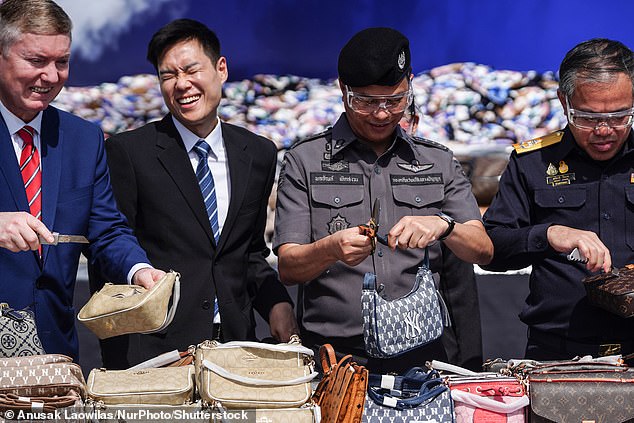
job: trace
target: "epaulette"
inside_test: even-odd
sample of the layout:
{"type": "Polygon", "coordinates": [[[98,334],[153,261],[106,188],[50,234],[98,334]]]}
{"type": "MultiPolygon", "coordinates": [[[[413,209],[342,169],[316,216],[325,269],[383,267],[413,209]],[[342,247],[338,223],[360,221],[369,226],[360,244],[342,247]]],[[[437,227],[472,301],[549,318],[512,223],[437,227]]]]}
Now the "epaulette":
{"type": "Polygon", "coordinates": [[[448,147],[442,144],[425,138],[413,136],[409,138],[414,142],[418,144],[424,144],[424,145],[440,149],[445,151],[449,151],[448,147]]]}
{"type": "Polygon", "coordinates": [[[315,134],[297,141],[288,148],[292,149],[299,145],[309,141],[326,137],[328,134],[332,132],[332,127],[328,127],[327,129],[320,133],[315,134]]]}
{"type": "Polygon", "coordinates": [[[558,131],[547,135],[543,137],[537,138],[519,143],[513,144],[513,146],[517,154],[520,154],[541,149],[541,148],[549,146],[558,143],[562,140],[565,131],[558,131]]]}

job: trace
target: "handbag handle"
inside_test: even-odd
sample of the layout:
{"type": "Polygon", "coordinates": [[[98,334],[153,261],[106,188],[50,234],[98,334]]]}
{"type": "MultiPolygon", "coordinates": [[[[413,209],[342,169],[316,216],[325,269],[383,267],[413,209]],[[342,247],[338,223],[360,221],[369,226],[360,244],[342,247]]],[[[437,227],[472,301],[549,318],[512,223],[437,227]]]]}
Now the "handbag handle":
{"type": "Polygon", "coordinates": [[[327,374],[331,371],[333,367],[337,365],[335,352],[331,344],[323,344],[319,350],[320,359],[322,366],[323,373],[327,374]]]}
{"type": "Polygon", "coordinates": [[[483,396],[463,391],[459,389],[452,389],[451,392],[452,399],[472,406],[494,412],[508,414],[519,410],[529,405],[529,399],[527,395],[523,395],[520,397],[515,398],[509,403],[499,401],[483,396]]]}
{"type": "Polygon", "coordinates": [[[276,344],[269,344],[250,341],[229,341],[231,342],[217,344],[217,345],[213,347],[219,349],[241,347],[262,349],[277,352],[288,352],[305,354],[312,357],[314,356],[313,350],[300,345],[284,343],[276,344]]]}
{"type": "Polygon", "coordinates": [[[400,410],[419,407],[423,403],[431,399],[436,397],[449,389],[442,381],[440,378],[433,378],[422,383],[417,395],[407,398],[399,398],[395,396],[382,394],[377,392],[376,388],[368,388],[368,396],[377,404],[400,410]]]}
{"type": "Polygon", "coordinates": [[[263,386],[296,385],[309,382],[317,376],[318,372],[312,372],[311,374],[298,378],[287,380],[273,380],[252,378],[234,374],[228,371],[222,367],[205,359],[202,364],[211,371],[225,378],[233,381],[250,385],[263,386]]]}
{"type": "Polygon", "coordinates": [[[378,388],[392,390],[410,392],[418,392],[423,384],[429,380],[440,377],[439,373],[436,370],[426,371],[420,367],[413,367],[402,376],[374,374],[370,374],[368,378],[368,387],[378,388]]]}

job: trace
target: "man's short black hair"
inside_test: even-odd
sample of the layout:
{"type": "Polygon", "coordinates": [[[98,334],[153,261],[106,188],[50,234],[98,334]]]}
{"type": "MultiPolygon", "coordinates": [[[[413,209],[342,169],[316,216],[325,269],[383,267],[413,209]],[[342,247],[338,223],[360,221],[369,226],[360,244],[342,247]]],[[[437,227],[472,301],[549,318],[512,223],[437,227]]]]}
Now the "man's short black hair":
{"type": "Polygon", "coordinates": [[[165,51],[174,45],[182,41],[197,40],[202,47],[206,55],[210,58],[212,63],[215,65],[221,56],[220,51],[220,43],[218,38],[214,32],[205,25],[195,20],[183,18],[175,20],[165,25],[154,34],[148,45],[147,59],[155,68],[158,72],[158,63],[165,51]]]}

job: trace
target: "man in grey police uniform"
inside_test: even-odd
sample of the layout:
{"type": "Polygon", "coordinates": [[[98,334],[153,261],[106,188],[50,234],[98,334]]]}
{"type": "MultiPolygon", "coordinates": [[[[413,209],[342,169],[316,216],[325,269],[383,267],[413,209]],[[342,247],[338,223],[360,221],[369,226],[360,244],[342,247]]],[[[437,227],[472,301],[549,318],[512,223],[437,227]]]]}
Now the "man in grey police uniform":
{"type": "Polygon", "coordinates": [[[594,39],[579,44],[568,52],[561,64],[558,96],[568,119],[568,127],[544,137],[516,144],[508,166],[501,178],[498,192],[484,217],[486,228],[495,246],[495,255],[488,269],[497,271],[531,266],[530,292],[520,318],[529,328],[526,357],[539,360],[552,359],[568,359],[577,355],[634,354],[634,319],[621,318],[588,303],[582,279],[593,272],[606,271],[634,262],[634,139],[631,128],[634,117],[634,53],[620,42],[606,39],[594,39]],[[569,262],[565,255],[577,247],[588,260],[586,264],[569,262]]]}
{"type": "Polygon", "coordinates": [[[300,284],[301,299],[298,303],[303,342],[313,347],[328,342],[340,353],[351,353],[373,371],[399,371],[432,359],[447,359],[440,340],[393,359],[367,359],[362,334],[361,289],[364,274],[369,271],[376,273],[378,281],[385,285],[386,296],[394,298],[405,295],[411,288],[425,249],[429,245],[432,271],[438,272],[443,266],[439,239],[460,258],[471,263],[488,263],[492,256],[492,245],[481,222],[479,210],[467,179],[450,151],[443,146],[428,140],[410,137],[397,125],[412,98],[409,42],[400,32],[387,28],[369,28],[356,34],[341,50],[338,67],[345,111],[331,130],[297,143],[286,155],[279,180],[274,243],[281,279],[286,285],[300,284]],[[368,222],[375,198],[381,200],[380,235],[388,231],[388,247],[378,244],[371,256],[371,240],[356,226],[368,222]]]}

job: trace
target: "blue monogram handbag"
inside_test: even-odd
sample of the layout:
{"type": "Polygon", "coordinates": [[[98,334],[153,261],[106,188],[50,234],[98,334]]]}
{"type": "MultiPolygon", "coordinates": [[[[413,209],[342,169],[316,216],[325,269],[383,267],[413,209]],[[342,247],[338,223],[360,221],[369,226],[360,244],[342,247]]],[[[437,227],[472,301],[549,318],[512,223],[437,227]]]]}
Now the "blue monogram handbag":
{"type": "Polygon", "coordinates": [[[413,367],[402,376],[371,374],[369,378],[367,396],[363,413],[363,423],[373,423],[390,422],[397,423],[418,422],[455,423],[453,404],[449,388],[436,370],[426,371],[418,367],[413,367]]]}
{"type": "Polygon", "coordinates": [[[376,274],[369,272],[365,274],[362,291],[362,310],[365,348],[369,356],[377,358],[385,358],[399,355],[427,344],[439,338],[442,334],[445,323],[449,324],[449,318],[443,301],[436,288],[430,268],[428,252],[426,248],[424,258],[417,272],[413,287],[407,295],[393,300],[384,298],[376,280],[376,274]]]}

